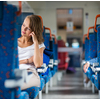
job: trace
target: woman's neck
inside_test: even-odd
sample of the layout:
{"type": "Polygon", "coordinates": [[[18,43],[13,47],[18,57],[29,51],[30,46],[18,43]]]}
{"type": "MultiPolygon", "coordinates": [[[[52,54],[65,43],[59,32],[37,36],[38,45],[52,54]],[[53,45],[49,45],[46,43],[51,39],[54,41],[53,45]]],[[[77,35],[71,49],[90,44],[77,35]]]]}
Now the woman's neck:
{"type": "Polygon", "coordinates": [[[32,42],[31,37],[27,37],[23,36],[22,35],[21,40],[23,44],[27,44],[28,42],[32,42]]]}

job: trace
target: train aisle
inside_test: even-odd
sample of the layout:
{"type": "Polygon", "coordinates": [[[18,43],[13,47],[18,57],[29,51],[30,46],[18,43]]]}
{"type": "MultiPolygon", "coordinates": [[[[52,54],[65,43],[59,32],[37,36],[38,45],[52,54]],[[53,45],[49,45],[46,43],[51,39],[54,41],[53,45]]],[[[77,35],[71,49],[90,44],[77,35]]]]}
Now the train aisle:
{"type": "Polygon", "coordinates": [[[84,87],[83,84],[83,78],[81,69],[77,69],[75,73],[73,74],[64,73],[62,78],[60,82],[59,80],[57,86],[53,86],[51,89],[49,86],[49,93],[47,94],[46,95],[43,91],[43,99],[98,99],[98,92],[96,89],[96,93],[93,94],[91,88],[92,87],[84,87]]]}

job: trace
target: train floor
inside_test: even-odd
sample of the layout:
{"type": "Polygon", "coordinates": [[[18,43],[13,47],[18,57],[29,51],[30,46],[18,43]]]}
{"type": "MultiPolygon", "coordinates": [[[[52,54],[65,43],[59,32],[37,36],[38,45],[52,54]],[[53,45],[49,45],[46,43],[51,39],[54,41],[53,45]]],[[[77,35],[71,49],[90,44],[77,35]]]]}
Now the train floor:
{"type": "Polygon", "coordinates": [[[98,99],[99,97],[97,89],[96,89],[95,93],[92,93],[92,87],[84,87],[83,82],[83,75],[81,69],[82,68],[77,68],[75,73],[69,73],[63,72],[63,73],[62,77],[60,81],[57,81],[57,84],[52,86],[53,87],[49,87],[49,91],[48,94],[45,94],[44,90],[43,93],[42,98],[45,99],[98,99]]]}

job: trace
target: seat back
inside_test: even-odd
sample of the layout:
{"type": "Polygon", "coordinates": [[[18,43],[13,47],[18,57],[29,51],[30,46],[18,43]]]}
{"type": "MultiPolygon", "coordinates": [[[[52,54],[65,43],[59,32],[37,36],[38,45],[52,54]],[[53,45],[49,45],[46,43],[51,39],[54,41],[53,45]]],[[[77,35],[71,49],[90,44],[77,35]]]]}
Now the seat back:
{"type": "Polygon", "coordinates": [[[46,49],[49,49],[50,51],[50,33],[45,33],[44,40],[45,40],[44,43],[46,47],[46,49]]]}
{"type": "Polygon", "coordinates": [[[5,2],[1,1],[0,2],[0,33],[2,30],[2,25],[3,13],[3,3],[5,2]]]}
{"type": "Polygon", "coordinates": [[[100,26],[98,26],[97,31],[97,49],[98,47],[97,52],[97,56],[99,64],[100,67],[100,26]]]}
{"type": "Polygon", "coordinates": [[[94,30],[94,26],[88,28],[87,37],[89,40],[89,60],[95,58],[97,55],[97,40],[96,37],[98,35],[93,32],[90,33],[89,30],[92,29],[94,30]]]}
{"type": "MultiPolygon", "coordinates": [[[[94,34],[96,34],[95,37],[96,35],[97,47],[97,54],[98,62],[100,62],[100,57],[99,59],[100,55],[99,57],[100,53],[99,54],[100,50],[99,47],[100,49],[99,45],[100,41],[99,43],[100,39],[99,41],[100,37],[99,39],[100,35],[99,37],[100,29],[100,24],[97,24],[97,20],[100,16],[100,14],[99,14],[97,15],[96,15],[95,19],[94,30],[94,34]],[[98,30],[98,31],[97,32],[97,30],[98,30]]],[[[100,66],[100,63],[99,64],[100,66]]]]}
{"type": "Polygon", "coordinates": [[[85,41],[85,59],[86,61],[89,60],[89,41],[86,36],[85,41]]]}
{"type": "Polygon", "coordinates": [[[17,17],[16,15],[17,7],[14,6],[9,4],[9,5],[5,3],[4,2],[3,14],[2,27],[2,31],[0,33],[0,62],[3,62],[0,65],[0,97],[1,99],[6,98],[4,99],[19,98],[20,96],[20,92],[21,92],[20,88],[13,88],[15,89],[6,88],[4,85],[5,80],[10,78],[14,78],[15,77],[14,73],[14,69],[17,68],[18,68],[18,58],[17,43],[17,23],[16,25],[17,17]]]}
{"type": "MultiPolygon", "coordinates": [[[[53,37],[52,36],[53,40],[53,51],[52,49],[53,53],[53,62],[57,64],[58,60],[58,46],[56,37],[53,33],[52,35],[53,37]]],[[[55,65],[54,63],[55,71],[59,70],[58,69],[58,65],[55,65]]]]}
{"type": "Polygon", "coordinates": [[[97,37],[97,34],[91,33],[89,33],[89,38],[90,36],[89,43],[89,51],[90,49],[89,54],[89,59],[93,59],[93,58],[97,57],[97,42],[95,36],[96,35],[97,37]]]}

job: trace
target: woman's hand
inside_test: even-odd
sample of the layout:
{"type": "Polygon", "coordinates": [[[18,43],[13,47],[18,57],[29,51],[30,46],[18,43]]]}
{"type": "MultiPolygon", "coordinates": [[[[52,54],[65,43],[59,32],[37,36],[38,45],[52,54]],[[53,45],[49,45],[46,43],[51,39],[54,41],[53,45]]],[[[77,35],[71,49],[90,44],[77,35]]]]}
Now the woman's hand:
{"type": "Polygon", "coordinates": [[[19,64],[27,64],[27,59],[23,60],[21,60],[20,59],[19,64]]]}
{"type": "Polygon", "coordinates": [[[83,67],[84,72],[86,73],[88,68],[90,65],[89,63],[86,63],[83,67]]]}
{"type": "Polygon", "coordinates": [[[36,36],[34,32],[31,32],[29,36],[32,36],[32,39],[34,43],[38,43],[37,37],[36,36]]]}

